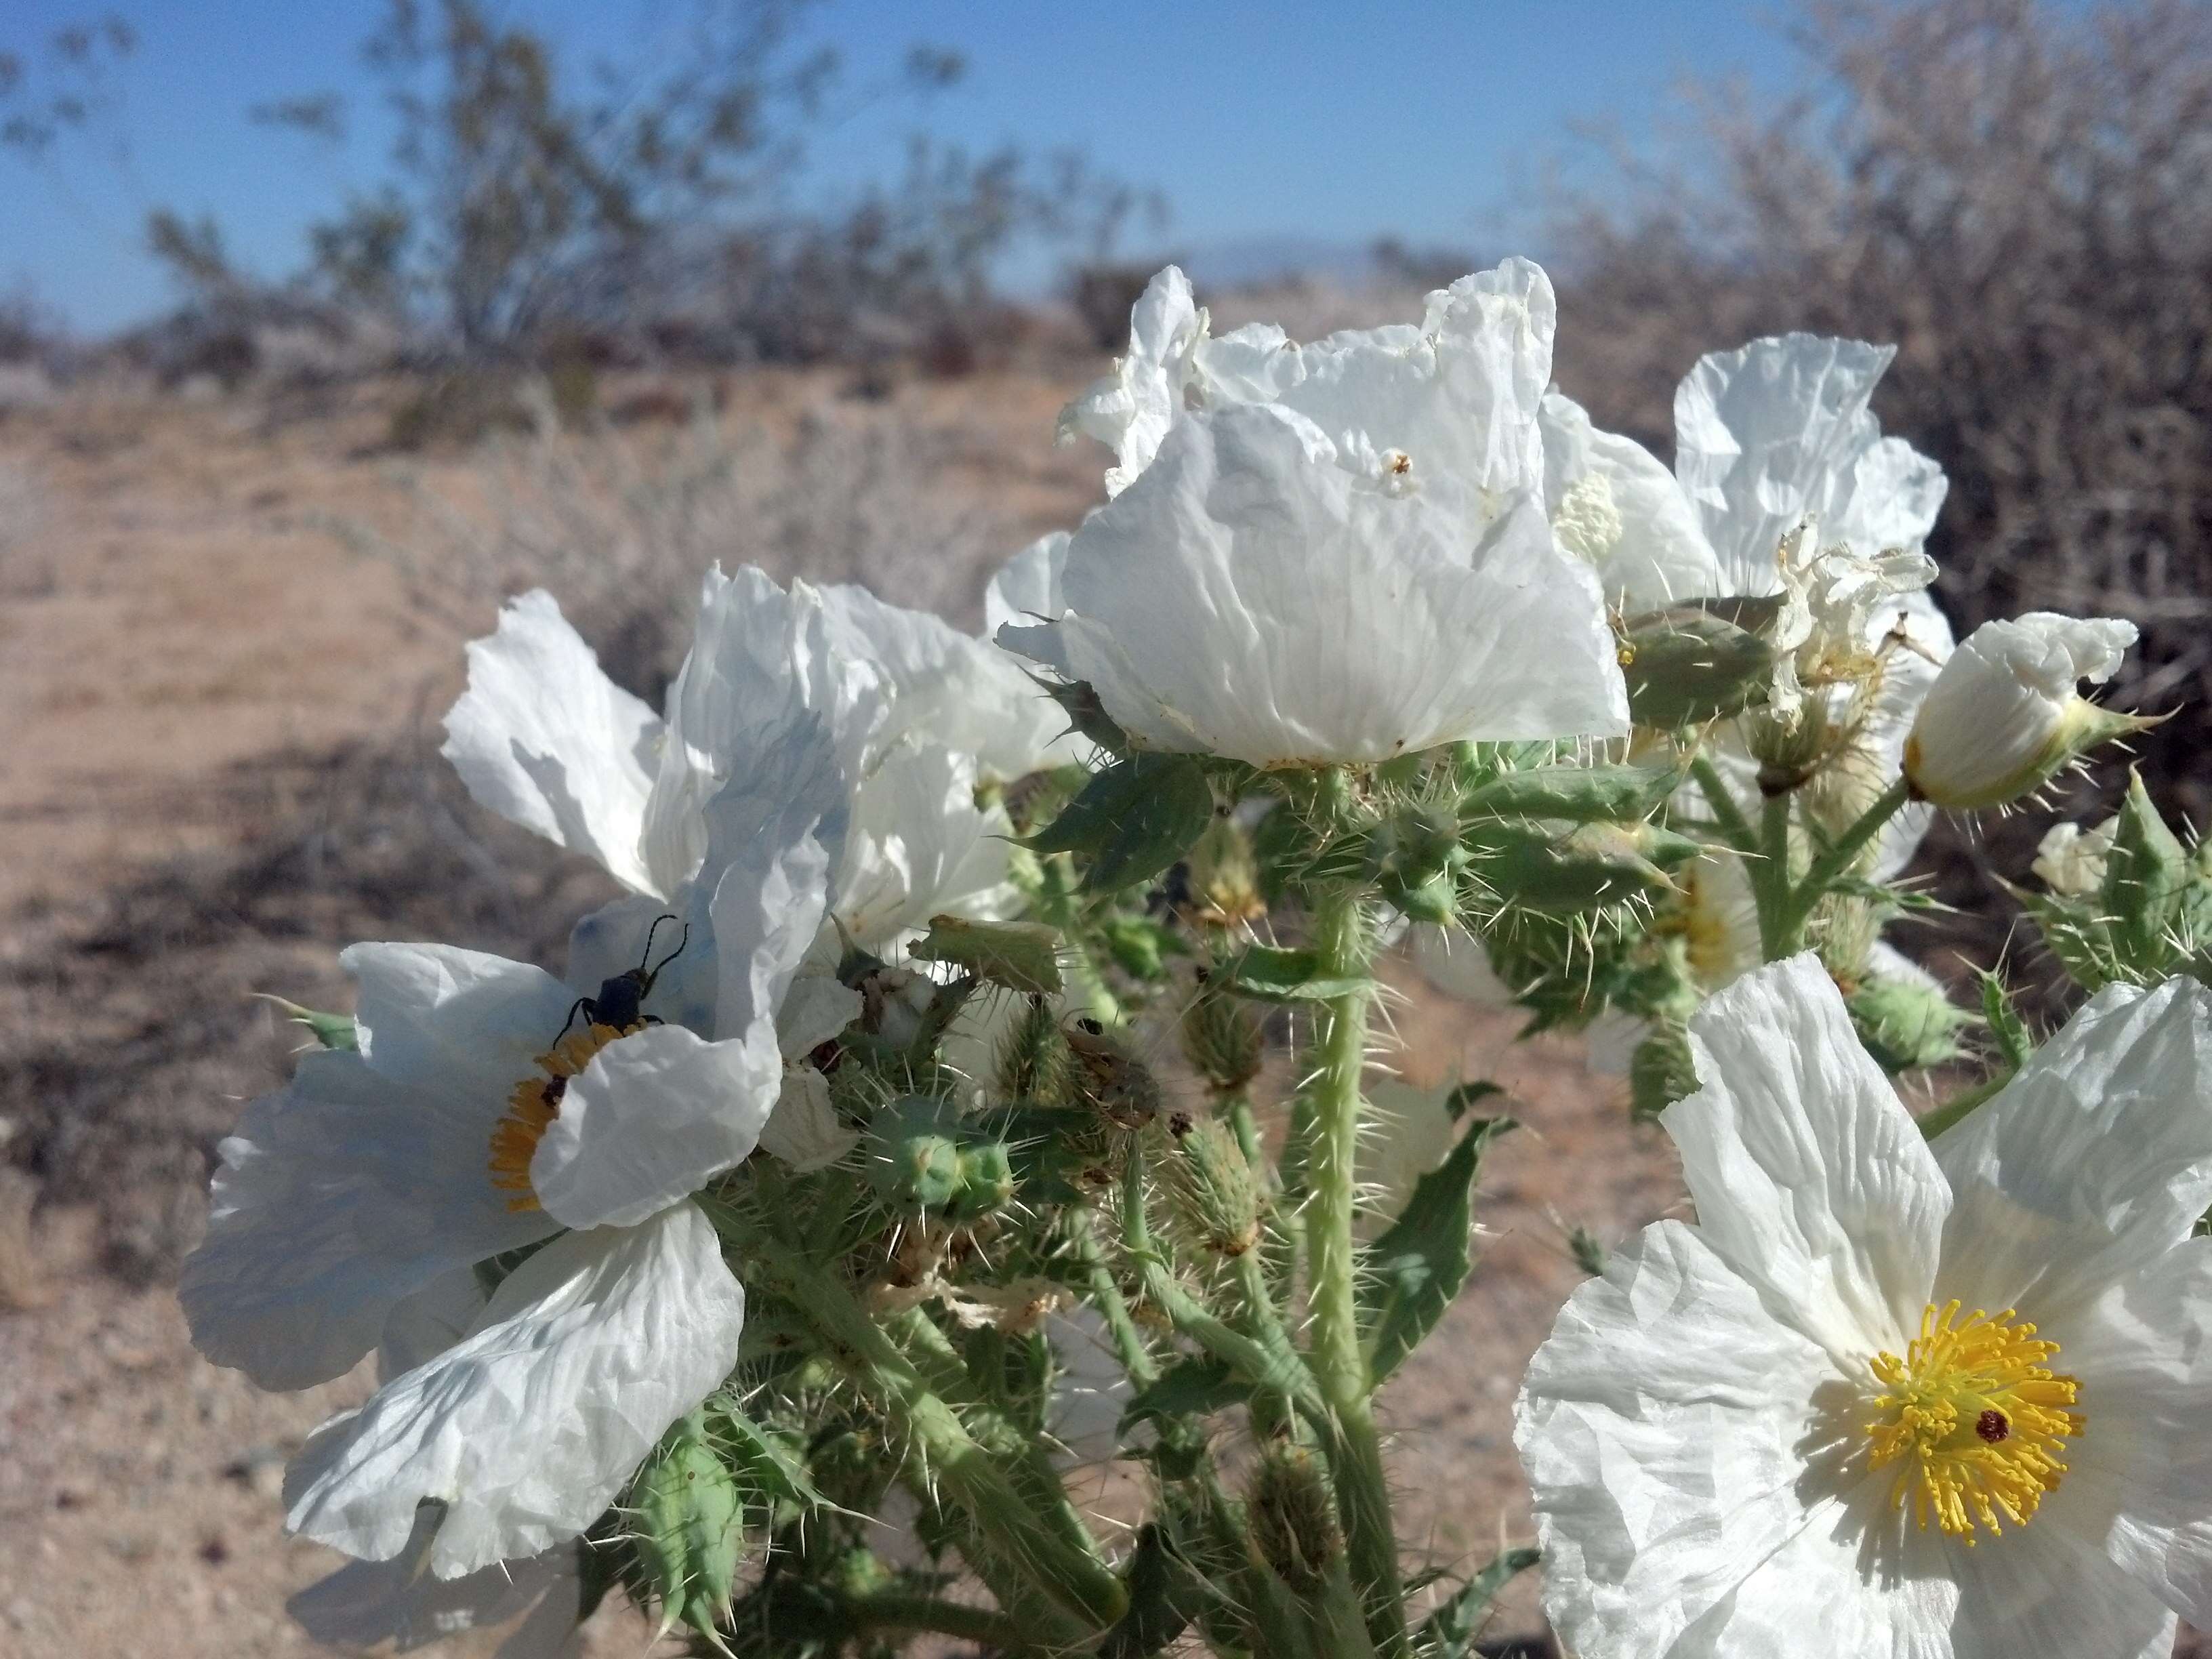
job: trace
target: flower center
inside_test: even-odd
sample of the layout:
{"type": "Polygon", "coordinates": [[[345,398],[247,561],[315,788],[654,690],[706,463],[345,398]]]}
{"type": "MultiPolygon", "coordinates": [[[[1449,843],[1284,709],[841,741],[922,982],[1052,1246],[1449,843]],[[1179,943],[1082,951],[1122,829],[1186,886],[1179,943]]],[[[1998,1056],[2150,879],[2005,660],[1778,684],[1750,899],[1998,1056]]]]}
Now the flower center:
{"type": "Polygon", "coordinates": [[[1978,1310],[1960,1322],[1960,1302],[1925,1309],[1919,1334],[1903,1358],[1885,1352],[1872,1361],[1872,1370],[1887,1390],[1874,1401],[1881,1416],[1867,1425],[1875,1469],[1900,1462],[1892,1491],[1892,1506],[1901,1512],[1909,1497],[1922,1530],[1934,1519],[1944,1532],[1974,1544],[1977,1526],[2001,1534],[2001,1516],[2019,1527],[2033,1516],[2045,1493],[2056,1490],[2068,1466],[2058,1458],[2065,1440],[2084,1431],[2085,1418],[2069,1408],[2078,1400],[2079,1382],[2045,1367],[2059,1345],[2036,1337],[2034,1324],[2015,1321],[2012,1309],[1993,1317],[1978,1310]]]}
{"type": "Polygon", "coordinates": [[[511,1091],[507,1110],[496,1124],[489,1140],[488,1166],[493,1188],[513,1194],[506,1206],[514,1212],[534,1211],[541,1207],[528,1174],[532,1157],[548,1126],[556,1119],[569,1079],[581,1072],[602,1048],[642,1026],[635,1024],[621,1028],[594,1023],[585,1029],[564,1035],[549,1051],[535,1058],[542,1075],[525,1079],[511,1091]]]}

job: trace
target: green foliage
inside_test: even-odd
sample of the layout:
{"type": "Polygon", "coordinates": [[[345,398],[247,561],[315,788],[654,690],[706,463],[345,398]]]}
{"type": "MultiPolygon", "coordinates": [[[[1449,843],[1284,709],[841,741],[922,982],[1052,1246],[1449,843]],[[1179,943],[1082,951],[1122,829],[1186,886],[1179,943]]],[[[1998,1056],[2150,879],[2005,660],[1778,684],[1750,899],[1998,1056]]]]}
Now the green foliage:
{"type": "Polygon", "coordinates": [[[1473,1224],[1473,1189],[1483,1153],[1492,1140],[1516,1125],[1510,1117],[1475,1119],[1439,1168],[1421,1178],[1404,1210],[1371,1248],[1364,1262],[1360,1291],[1363,1335],[1373,1377],[1378,1382],[1389,1376],[1437,1323],[1462,1287],[1471,1271],[1470,1243],[1473,1224]]]}
{"type": "Polygon", "coordinates": [[[1315,951],[1255,945],[1241,951],[1217,973],[1212,982],[1223,991],[1256,1000],[1282,1003],[1325,1000],[1346,995],[1367,983],[1364,978],[1349,977],[1327,970],[1315,951]]]}
{"type": "Polygon", "coordinates": [[[1973,1017],[1952,1003],[1940,986],[1925,985],[1903,976],[1865,979],[1852,990],[1846,1002],[1862,1042],[1885,1069],[1893,1073],[1941,1065],[1960,1057],[1960,1033],[1973,1023],[1973,1017]]]}
{"type": "Polygon", "coordinates": [[[1060,936],[1056,929],[1040,922],[974,922],[951,915],[933,917],[927,935],[908,948],[909,956],[919,960],[943,963],[960,968],[982,980],[1025,995],[1050,996],[1061,990],[1062,980],[1058,958],[1060,936]]]}
{"type": "Polygon", "coordinates": [[[1203,768],[1193,757],[1139,754],[1115,763],[1097,773],[1050,824],[1029,840],[1028,847],[1040,855],[1069,852],[1083,863],[1085,888],[1094,892],[1108,892],[1152,879],[1183,856],[1212,821],[1215,799],[1203,768]]]}
{"type": "Polygon", "coordinates": [[[1434,1659],[1473,1659],[1476,1643],[1495,1598],[1512,1578],[1540,1564],[1542,1553],[1534,1547],[1522,1547],[1501,1551],[1455,1594],[1445,1601],[1423,1626],[1418,1638],[1422,1653],[1434,1659]]]}
{"type": "Polygon", "coordinates": [[[1681,783],[1679,770],[1623,765],[1547,765],[1504,773],[1467,793],[1460,808],[1462,823],[1472,825],[1480,819],[1506,817],[1552,819],[1577,823],[1636,822],[1655,811],[1681,783]]]}

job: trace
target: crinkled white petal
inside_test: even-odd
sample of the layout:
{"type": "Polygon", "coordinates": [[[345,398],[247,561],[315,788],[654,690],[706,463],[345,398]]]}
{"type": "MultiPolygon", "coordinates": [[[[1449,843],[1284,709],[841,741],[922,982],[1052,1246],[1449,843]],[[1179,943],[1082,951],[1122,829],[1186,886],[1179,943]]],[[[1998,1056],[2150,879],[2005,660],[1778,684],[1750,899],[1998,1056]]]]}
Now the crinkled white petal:
{"type": "Polygon", "coordinates": [[[1690,1042],[1700,1089],[1669,1108],[1661,1120],[1679,1147],[1705,1241],[1766,1294],[1774,1313],[1829,1350],[1850,1373],[1881,1350],[1899,1352],[1929,1299],[1950,1194],[1913,1120],[1858,1040],[1840,995],[1816,957],[1808,953],[1748,973],[1709,999],[1690,1021],[1690,1042]]]}
{"type": "Polygon", "coordinates": [[[1329,438],[1340,460],[1370,475],[1387,459],[1394,489],[1437,495],[1478,532],[1521,493],[1541,491],[1544,477],[1543,443],[1536,416],[1550,374],[1557,306],[1548,277],[1532,262],[1515,258],[1428,295],[1423,323],[1342,331],[1301,346],[1273,329],[1249,330],[1197,346],[1194,377],[1209,407],[1264,402],[1303,416],[1329,438]]]}
{"type": "Polygon", "coordinates": [[[1224,755],[1262,765],[1379,760],[1460,738],[1530,738],[1624,731],[1626,694],[1594,574],[1559,552],[1534,499],[1524,497],[1492,526],[1468,562],[1463,523],[1418,494],[1401,497],[1370,488],[1332,464],[1319,433],[1264,407],[1194,416],[1179,423],[1140,482],[1091,518],[1070,543],[1063,581],[1070,615],[1041,629],[1006,629],[1005,641],[1093,685],[1109,713],[1143,746],[1224,755]]]}
{"type": "Polygon", "coordinates": [[[718,1388],[736,1362],[744,1300],[706,1217],[687,1202],[635,1229],[604,1229],[562,1237],[532,1255],[499,1287],[474,1334],[435,1359],[381,1389],[363,1407],[322,1426],[295,1460],[286,1482],[290,1529],[367,1560],[385,1560],[405,1549],[424,1500],[447,1505],[428,1557],[432,1572],[447,1579],[544,1550],[577,1535],[605,1510],[668,1425],[718,1388]]]}
{"type": "Polygon", "coordinates": [[[402,1301],[450,1270],[541,1238],[552,1228],[546,1217],[511,1212],[487,1173],[489,1137],[505,1106],[501,1100],[456,1099],[392,1082],[353,1053],[307,1054],[287,1089],[254,1102],[219,1149],[207,1236],[184,1266],[178,1292],[197,1346],[215,1363],[241,1369],[265,1389],[299,1389],[342,1375],[379,1343],[388,1316],[402,1301]]]}
{"type": "Polygon", "coordinates": [[[1867,406],[1875,385],[1894,356],[1894,348],[1802,334],[1759,339],[1735,351],[1704,356],[1678,388],[1675,399],[1676,477],[1697,511],[1729,583],[1726,592],[1758,597],[1778,587],[1778,553],[1784,538],[1827,501],[1838,474],[1848,472],[1878,435],[1867,406]]]}
{"type": "Polygon", "coordinates": [[[963,634],[935,615],[890,605],[859,586],[834,586],[821,591],[833,647],[848,658],[868,663],[884,677],[893,696],[890,720],[878,739],[887,743],[908,734],[974,757],[980,777],[1008,782],[1044,768],[1077,762],[1083,752],[1067,733],[1067,721],[1055,702],[1029,677],[1020,661],[993,641],[963,634]]]}
{"type": "Polygon", "coordinates": [[[860,993],[839,981],[831,972],[809,960],[791,980],[776,1014],[778,1045],[786,1060],[802,1060],[823,1042],[836,1036],[862,1013],[863,1001],[860,993]]]}
{"type": "Polygon", "coordinates": [[[2057,1366],[2077,1378],[2087,1426],[2067,1448],[2068,1474],[2035,1518],[2081,1537],[2200,1626],[2212,1626],[2212,1247],[2197,1238],[2113,1284],[2044,1330],[2062,1343],[2057,1366]]]}
{"type": "Polygon", "coordinates": [[[902,742],[878,758],[855,793],[852,823],[833,885],[833,912],[854,945],[882,951],[940,913],[986,921],[1010,915],[1020,901],[1007,876],[1009,823],[1002,809],[976,805],[975,767],[970,758],[936,745],[902,742]]]}
{"type": "Polygon", "coordinates": [[[759,569],[746,566],[728,577],[717,569],[707,574],[693,646],[670,690],[668,729],[646,822],[647,856],[664,877],[663,891],[672,893],[697,871],[707,853],[706,808],[726,787],[772,764],[810,715],[827,726],[832,748],[849,771],[856,771],[866,747],[890,714],[890,692],[876,670],[836,650],[822,598],[802,582],[786,592],[759,569]]]}
{"type": "Polygon", "coordinates": [[[842,1123],[835,1109],[828,1079],[811,1066],[794,1065],[785,1068],[781,1094],[759,1136],[760,1147],[801,1173],[822,1169],[840,1162],[859,1143],[860,1136],[842,1123]]]}
{"type": "Polygon", "coordinates": [[[313,1640],[328,1645],[366,1649],[390,1642],[394,1653],[408,1653],[451,1637],[528,1615],[497,1650],[493,1659],[572,1659],[582,1650],[578,1628],[582,1583],[574,1547],[564,1547],[526,1559],[501,1562],[459,1578],[441,1579],[427,1571],[426,1559],[441,1515],[437,1505],[419,1510],[415,1530],[401,1553],[387,1561],[353,1562],[290,1597],[285,1609],[313,1640]]]}
{"type": "MultiPolygon", "coordinates": [[[[2051,1499],[2030,1524],[1970,1551],[1952,1546],[1947,1558],[1959,1581],[1959,1603],[1943,1659],[2071,1659],[2093,1654],[2119,1659],[2167,1659],[2172,1653],[2177,1620],[2150,1588],[2057,1519],[2051,1499]]],[[[1775,1586],[1778,1626],[1788,1588],[1775,1586]]],[[[2057,1497],[2075,1480],[2070,1472],[2057,1497]]]]}
{"type": "Polygon", "coordinates": [[[1819,520],[1824,541],[1846,543],[1868,556],[1887,550],[1919,550],[1931,531],[1948,493],[1948,482],[1939,464],[1898,437],[1876,438],[1877,425],[1870,413],[1860,422],[1856,451],[1847,465],[1829,473],[1826,488],[1815,491],[1811,505],[1819,520]]]}
{"type": "Polygon", "coordinates": [[[653,1026],[607,1045],[568,1084],[556,1117],[542,1135],[530,1163],[530,1183],[548,1214],[570,1227],[633,1226],[703,1186],[708,1179],[750,1155],[781,1087],[782,1068],[769,1024],[741,1040],[708,1042],[682,1025],[653,1026]]]}
{"type": "Polygon", "coordinates": [[[514,600],[503,610],[495,635],[469,644],[469,687],[446,717],[444,754],[482,805],[564,847],[592,858],[625,884],[641,891],[665,891],[641,855],[640,842],[660,722],[648,706],[607,679],[592,650],[564,618],[552,596],[539,589],[514,600]]]}
{"type": "Polygon", "coordinates": [[[1939,1138],[1934,1152],[1956,1196],[1944,1234],[1943,1292],[1992,1311],[2010,1306],[2057,1331],[2068,1309],[2179,1246],[2212,1200],[2212,997],[2191,980],[2175,979],[2151,991],[2110,987],[2075,1014],[1996,1097],[1939,1138]]]}
{"type": "Polygon", "coordinates": [[[482,952],[440,945],[362,942],[341,952],[340,963],[357,981],[356,1029],[360,1055],[380,1077],[429,1091],[472,1123],[487,1101],[500,1103],[492,1115],[496,1118],[514,1084],[536,1073],[536,1058],[552,1044],[568,1015],[574,993],[538,967],[482,952]]]}
{"type": "Polygon", "coordinates": [[[1057,619],[1065,608],[1061,595],[1061,574],[1071,533],[1057,530],[1044,536],[1012,556],[993,577],[987,588],[984,602],[986,637],[994,639],[1001,627],[1010,623],[1018,626],[1057,619]]]}
{"type": "Polygon", "coordinates": [[[1158,272],[1132,308],[1130,349],[1110,371],[1064,410],[1059,426],[1063,441],[1079,432],[1114,447],[1119,465],[1106,472],[1108,495],[1115,494],[1147,465],[1181,409],[1194,351],[1208,329],[1206,311],[1195,306],[1188,278],[1172,264],[1158,272]]]}
{"type": "Polygon", "coordinates": [[[477,1267],[474,1264],[445,1272],[394,1307],[384,1325],[377,1351],[379,1380],[387,1382],[422,1364],[465,1338],[481,1316],[490,1294],[477,1267]]]}
{"type": "Polygon", "coordinates": [[[1571,1651],[1636,1659],[1715,1649],[1675,1646],[1689,1626],[1718,1608],[1765,1557],[1797,1534],[1826,1492],[1808,1482],[1805,1440],[1826,1433],[1818,1401],[1838,1376],[1829,1354],[1772,1315],[1759,1294],[1691,1227],[1663,1221],[1611,1255],[1605,1274],[1578,1287],[1529,1364],[1516,1410],[1515,1440],[1530,1482],[1546,1565],[1546,1607],[1571,1651]]]}
{"type": "Polygon", "coordinates": [[[1572,400],[1552,392],[1540,404],[1547,506],[1563,549],[1589,560],[1599,570],[1608,599],[1632,614],[1688,599],[1726,594],[1724,574],[1696,513],[1673,473],[1633,440],[1595,428],[1586,410],[1572,400]]]}
{"type": "MultiPolygon", "coordinates": [[[[1843,763],[1852,771],[1864,799],[1869,802],[1902,774],[1905,748],[1921,707],[1956,644],[1948,620],[1924,592],[1914,592],[1876,616],[1875,626],[1896,641],[1882,656],[1880,677],[1861,726],[1843,763]]],[[[1935,816],[1933,806],[1913,801],[1902,807],[1879,831],[1867,872],[1870,879],[1887,882],[1902,872],[1910,863],[1935,816]]]]}

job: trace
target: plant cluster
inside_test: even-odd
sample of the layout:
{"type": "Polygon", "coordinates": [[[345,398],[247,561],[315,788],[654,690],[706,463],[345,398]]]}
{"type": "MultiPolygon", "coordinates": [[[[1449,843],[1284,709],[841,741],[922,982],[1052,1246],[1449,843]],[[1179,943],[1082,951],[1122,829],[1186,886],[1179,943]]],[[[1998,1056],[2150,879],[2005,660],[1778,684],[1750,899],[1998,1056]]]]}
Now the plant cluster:
{"type": "Polygon", "coordinates": [[[1431,294],[1420,320],[1301,344],[1259,325],[1217,335],[1173,268],[1137,301],[1127,351],[1063,422],[1114,448],[1103,507],[1013,558],[991,584],[987,638],[846,587],[708,571],[687,655],[659,711],[616,685],[547,593],[526,594],[474,645],[444,751],[481,804],[599,865],[628,894],[576,921],[564,973],[437,945],[355,945],[353,1014],[297,1011],[316,1048],[222,1146],[209,1232],[179,1291],[202,1352],[276,1389],[321,1382],[378,1353],[382,1386],[312,1437],[288,1477],[289,1527],[358,1558],[299,1604],[319,1632],[401,1641],[528,1609],[518,1642],[557,1646],[616,1588],[704,1652],[878,1656],[935,1632],[1004,1653],[1465,1658],[1503,1582],[1543,1558],[1550,1613],[1578,1654],[2144,1654],[2212,1606],[2204,1258],[2188,1241],[2212,1194],[2212,1003],[2196,980],[2212,876],[2138,791],[2114,823],[2051,837],[2036,905],[2051,948],[2096,995],[2039,1048],[1994,978],[1967,1009],[1881,938],[1917,902],[1900,876],[1932,812],[1999,810],[2146,721],[2088,700],[2133,639],[2128,624],[2033,612],[1954,639],[1927,592],[1942,473],[1868,413],[1886,349],[1796,335],[1703,359],[1680,387],[1672,471],[1549,389],[1555,313],[1545,273],[1514,259],[1431,294]],[[1408,1570],[1375,1400],[1468,1279],[1481,1162],[1512,1124],[1483,1083],[1423,1095],[1391,1079],[1382,963],[1395,953],[1462,994],[1525,1008],[1532,1029],[1584,1027],[1680,1146],[1698,1224],[1662,1223],[1593,1267],[1527,1374],[1516,1417],[1539,1538],[1468,1575],[1408,1570]],[[1109,1540],[1071,1497],[1078,1464],[1106,1456],[1140,1470],[1143,1512],[1109,1540]],[[1974,1060],[1989,1075],[1916,1124],[1893,1076],[1974,1060]]]}

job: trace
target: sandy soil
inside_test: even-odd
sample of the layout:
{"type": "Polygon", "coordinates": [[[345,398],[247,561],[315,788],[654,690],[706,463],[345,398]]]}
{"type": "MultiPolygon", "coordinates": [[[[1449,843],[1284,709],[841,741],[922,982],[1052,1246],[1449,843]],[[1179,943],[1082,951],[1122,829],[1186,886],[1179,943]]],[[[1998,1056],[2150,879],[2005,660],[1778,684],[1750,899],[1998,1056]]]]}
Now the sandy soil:
{"type": "MultiPolygon", "coordinates": [[[[0,471],[30,481],[1,500],[0,683],[11,739],[0,748],[0,965],[31,1027],[0,1042],[19,1098],[37,1098],[42,1066],[74,1042],[70,1088],[85,1088],[84,1045],[113,1048],[102,1102],[139,1088],[132,1055],[174,1056],[150,1040],[176,1023],[175,1009],[129,1007],[137,960],[113,939],[144,902],[296,811],[344,744],[385,741],[443,704],[459,682],[462,633],[489,618],[426,614],[389,566],[348,552],[329,521],[399,526],[408,477],[467,489],[465,459],[398,464],[373,453],[393,394],[371,387],[314,409],[101,396],[0,421],[0,471]]],[[[45,1147],[0,1172],[0,1656],[161,1655],[218,1659],[315,1651],[283,1615],[284,1597],[335,1565],[329,1552],[280,1538],[276,1491],[283,1457],[317,1421],[362,1395],[361,1375],[295,1397],[266,1397],[193,1354],[150,1246],[118,1276],[108,1197],[82,1175],[61,1182],[45,1147]]],[[[1564,1231],[1575,1224],[1614,1241],[1675,1206],[1679,1187],[1662,1140],[1630,1125],[1618,1090],[1586,1076],[1571,1044],[1511,1045],[1508,1027],[1413,993],[1400,1012],[1416,1080],[1489,1077],[1508,1086],[1525,1128],[1499,1146],[1485,1181],[1486,1246],[1477,1281],[1385,1398],[1412,1547],[1442,1565],[1478,1561],[1527,1529],[1526,1501],[1508,1443],[1512,1382],[1577,1276],[1564,1231]]],[[[1096,484],[1096,460],[1050,449],[1050,417],[1065,381],[1007,380],[902,390],[908,411],[970,432],[947,477],[1026,532],[1073,517],[1096,484]]],[[[267,926],[236,869],[161,945],[212,1002],[258,984],[333,981],[328,958],[349,934],[401,922],[325,905],[289,932],[267,926]]],[[[271,1024],[238,1018],[211,1037],[222,1066],[163,1073],[179,1109],[203,1113],[150,1200],[171,1234],[190,1237],[207,1146],[241,1098],[280,1076],[285,1044],[271,1024]]],[[[592,1652],[637,1656],[647,1633],[627,1614],[607,1613],[594,1626],[592,1652]]],[[[754,407],[791,410],[832,389],[791,379],[746,386],[754,407]]],[[[1500,1628],[1530,1628],[1534,1601],[1523,1584],[1500,1628]]],[[[124,1117],[124,1145],[158,1133],[158,1120],[124,1117]]],[[[0,1159],[13,1128],[0,1102],[0,1159]]],[[[365,856],[341,840],[331,859],[365,856]]]]}

